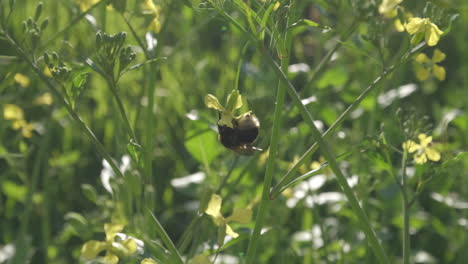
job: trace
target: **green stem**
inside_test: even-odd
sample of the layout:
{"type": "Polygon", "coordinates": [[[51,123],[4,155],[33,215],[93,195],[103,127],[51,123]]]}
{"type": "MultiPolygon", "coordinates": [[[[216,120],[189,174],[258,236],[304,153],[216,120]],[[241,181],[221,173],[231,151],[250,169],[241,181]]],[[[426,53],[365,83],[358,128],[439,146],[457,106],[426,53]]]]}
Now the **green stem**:
{"type": "Polygon", "coordinates": [[[308,110],[302,102],[296,90],[280,67],[276,63],[267,51],[264,49],[264,54],[267,61],[277,74],[281,81],[286,85],[287,89],[294,102],[299,108],[304,119],[308,124],[311,129],[313,138],[316,140],[321,148],[326,159],[329,163],[331,168],[334,173],[339,184],[346,196],[351,206],[359,221],[369,243],[380,263],[384,263],[386,264],[390,263],[386,254],[372,227],[366,214],[360,205],[355,195],[349,185],[346,179],[339,168],[334,155],[331,150],[328,143],[322,136],[313,121],[313,119],[308,110]]]}
{"type": "MultiPolygon", "coordinates": [[[[248,245],[246,261],[247,264],[252,263],[256,263],[255,258],[256,253],[261,230],[266,216],[269,205],[271,201],[269,198],[269,193],[271,188],[273,176],[276,166],[276,158],[278,150],[279,135],[286,91],[286,88],[284,82],[278,81],[277,91],[273,121],[271,138],[263,186],[262,196],[257,213],[254,229],[248,245]]],[[[285,49],[281,52],[286,56],[282,56],[281,63],[281,68],[283,71],[287,71],[289,64],[289,53],[291,41],[290,35],[287,32],[284,37],[285,45],[284,44],[285,49]]]]}
{"type": "Polygon", "coordinates": [[[100,154],[109,164],[113,170],[120,178],[124,177],[110,155],[88,126],[84,122],[79,115],[75,112],[70,104],[68,104],[61,94],[56,88],[49,78],[45,76],[42,72],[29,58],[20,46],[16,42],[16,41],[7,34],[5,36],[7,40],[10,44],[15,50],[19,57],[21,57],[31,68],[36,74],[46,85],[58,100],[61,105],[65,107],[67,111],[73,120],[88,137],[94,144],[97,150],[100,154]]]}
{"type": "Polygon", "coordinates": [[[402,247],[404,264],[410,264],[410,245],[409,222],[409,213],[410,208],[408,200],[408,193],[406,169],[406,159],[407,153],[405,149],[403,156],[402,167],[402,184],[401,182],[402,188],[403,216],[404,220],[403,225],[404,226],[403,231],[402,247]]]}
{"type": "MultiPolygon", "coordinates": [[[[269,154],[266,169],[263,188],[262,196],[257,213],[254,230],[249,242],[247,253],[246,263],[256,263],[255,256],[258,245],[258,241],[263,224],[270,201],[269,197],[269,193],[276,163],[277,149],[279,138],[279,129],[281,125],[281,117],[283,110],[285,95],[285,86],[283,82],[279,82],[277,92],[274,114],[271,141],[269,149],[269,154]]],[[[287,71],[287,68],[289,59],[287,57],[281,61],[281,67],[287,71]]]]}
{"type": "MultiPolygon", "coordinates": [[[[410,58],[416,53],[420,51],[426,45],[419,45],[416,47],[407,54],[406,58],[403,59],[391,66],[374,80],[355,100],[352,104],[350,104],[347,108],[329,128],[323,133],[323,138],[326,139],[338,128],[345,119],[353,110],[359,106],[359,105],[378,85],[383,80],[396,69],[405,63],[410,58]]],[[[282,189],[283,186],[288,184],[295,178],[295,174],[299,168],[303,165],[305,161],[315,153],[319,146],[318,142],[315,142],[300,158],[292,168],[283,176],[279,182],[273,189],[270,195],[271,199],[276,199],[282,189]]]]}
{"type": "Polygon", "coordinates": [[[122,101],[117,91],[117,86],[115,82],[110,80],[109,79],[108,84],[110,89],[113,95],[118,107],[120,114],[121,115],[124,122],[125,128],[127,133],[129,137],[135,141],[137,144],[138,140],[137,141],[136,137],[135,133],[131,126],[127,115],[122,101]]]}
{"type": "Polygon", "coordinates": [[[160,223],[150,210],[148,210],[154,220],[156,229],[156,231],[164,244],[175,259],[176,263],[182,264],[184,263],[181,256],[179,252],[170,238],[160,223]]]}
{"type": "Polygon", "coordinates": [[[93,10],[100,5],[106,2],[107,1],[99,1],[94,5],[90,7],[87,11],[81,13],[76,17],[70,21],[70,22],[66,27],[61,30],[57,32],[44,43],[38,50],[42,50],[50,46],[50,44],[54,41],[60,36],[65,33],[69,30],[77,23],[93,10]]]}

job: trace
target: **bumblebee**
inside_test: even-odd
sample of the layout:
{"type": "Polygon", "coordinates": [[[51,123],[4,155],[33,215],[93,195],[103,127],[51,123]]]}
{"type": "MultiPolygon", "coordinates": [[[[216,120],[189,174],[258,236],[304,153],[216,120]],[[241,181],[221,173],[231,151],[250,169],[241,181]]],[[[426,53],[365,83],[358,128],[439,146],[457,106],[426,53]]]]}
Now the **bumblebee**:
{"type": "MultiPolygon", "coordinates": [[[[232,128],[228,126],[218,124],[218,128],[219,138],[222,145],[234,151],[239,154],[244,155],[253,155],[257,151],[263,150],[252,145],[257,138],[259,133],[260,123],[257,117],[251,112],[247,112],[239,117],[233,118],[232,122],[233,126],[232,128]]],[[[221,120],[221,114],[220,117],[221,120]]]]}

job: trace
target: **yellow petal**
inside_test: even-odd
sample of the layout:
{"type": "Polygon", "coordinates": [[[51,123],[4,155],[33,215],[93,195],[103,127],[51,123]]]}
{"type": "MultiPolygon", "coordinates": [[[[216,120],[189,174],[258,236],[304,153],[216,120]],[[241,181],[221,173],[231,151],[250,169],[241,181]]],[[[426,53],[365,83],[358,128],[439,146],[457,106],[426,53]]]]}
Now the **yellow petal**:
{"type": "Polygon", "coordinates": [[[108,252],[104,258],[103,257],[103,262],[106,264],[116,264],[120,261],[119,260],[118,256],[117,256],[113,254],[108,252]]]}
{"type": "Polygon", "coordinates": [[[437,48],[434,52],[432,59],[432,60],[434,63],[438,63],[442,61],[446,58],[446,54],[441,51],[438,49],[437,48]]]}
{"type": "Polygon", "coordinates": [[[433,46],[437,45],[438,41],[439,41],[440,37],[443,33],[437,26],[436,24],[430,23],[427,27],[426,31],[425,32],[425,41],[427,42],[428,46],[433,46]]]}
{"type": "MultiPolygon", "coordinates": [[[[216,220],[223,217],[222,216],[220,211],[221,209],[222,199],[219,195],[213,194],[209,202],[206,211],[205,209],[205,213],[211,216],[216,220]]],[[[215,221],[215,225],[216,223],[218,225],[219,222],[215,221]]]]}
{"type": "Polygon", "coordinates": [[[124,228],[124,225],[122,224],[106,224],[105,223],[104,228],[106,235],[106,241],[113,241],[117,233],[121,232],[124,228]]]}
{"type": "Polygon", "coordinates": [[[416,55],[415,60],[417,62],[423,64],[423,63],[427,63],[431,62],[431,61],[427,55],[423,53],[418,53],[420,54],[416,55]]]}
{"type": "Polygon", "coordinates": [[[153,32],[155,33],[159,33],[161,29],[161,24],[159,18],[155,17],[150,23],[148,27],[148,30],[153,32]]]}
{"type": "Polygon", "coordinates": [[[136,252],[137,248],[137,244],[135,240],[131,238],[130,238],[121,242],[121,244],[125,247],[126,251],[127,254],[130,255],[136,252]]]}
{"type": "Polygon", "coordinates": [[[430,74],[430,70],[420,65],[416,66],[415,65],[416,76],[418,80],[422,81],[427,80],[430,74]]]}
{"type": "Polygon", "coordinates": [[[437,79],[441,81],[445,80],[446,76],[446,72],[444,67],[437,65],[433,65],[433,71],[434,75],[437,79]]]}
{"type": "Polygon", "coordinates": [[[405,31],[405,25],[401,23],[401,21],[397,18],[394,22],[395,29],[399,32],[401,32],[405,31]]]}
{"type": "Polygon", "coordinates": [[[33,134],[32,133],[35,127],[34,124],[28,123],[27,124],[26,120],[22,126],[22,133],[23,137],[27,138],[31,138],[33,134]]]}
{"type": "Polygon", "coordinates": [[[220,104],[218,99],[213,95],[211,94],[209,94],[205,96],[205,104],[207,107],[215,109],[219,111],[224,111],[224,107],[220,104]]]}
{"type": "Polygon", "coordinates": [[[280,3],[281,2],[277,1],[274,6],[273,9],[275,11],[280,7],[280,3]]]}
{"type": "Polygon", "coordinates": [[[422,133],[418,135],[418,139],[420,140],[420,144],[422,148],[426,147],[428,144],[432,142],[432,136],[427,136],[426,134],[422,133]]]}
{"type": "Polygon", "coordinates": [[[20,120],[24,119],[24,113],[22,109],[16,105],[12,104],[5,104],[4,106],[4,110],[3,115],[5,120],[20,120]]]}
{"type": "Polygon", "coordinates": [[[402,146],[404,150],[406,150],[410,153],[412,153],[419,149],[420,148],[419,144],[418,144],[411,140],[407,140],[409,141],[404,142],[402,146]]]}
{"type": "Polygon", "coordinates": [[[427,158],[425,153],[421,153],[423,154],[416,154],[414,158],[416,163],[419,164],[423,164],[427,162],[427,158]]]}
{"type": "Polygon", "coordinates": [[[14,80],[23,87],[25,87],[29,86],[30,81],[28,77],[22,74],[18,73],[16,75],[15,73],[14,80]]]}
{"type": "Polygon", "coordinates": [[[397,15],[397,13],[396,9],[397,5],[403,1],[404,0],[383,0],[379,7],[379,13],[384,14],[387,18],[391,18],[397,15]]]}
{"type": "Polygon", "coordinates": [[[231,225],[226,224],[226,234],[227,234],[234,238],[236,238],[240,235],[238,233],[234,232],[230,226],[231,225]]]}
{"type": "Polygon", "coordinates": [[[426,21],[425,19],[422,19],[418,17],[414,17],[409,19],[407,24],[406,25],[406,29],[409,34],[412,35],[422,31],[424,28],[426,21]]]}
{"type": "Polygon", "coordinates": [[[81,252],[81,256],[87,259],[92,259],[96,258],[97,255],[104,250],[105,250],[107,245],[106,242],[100,241],[93,240],[86,242],[82,247],[81,252]]]}
{"type": "Polygon", "coordinates": [[[51,94],[47,92],[42,95],[35,98],[33,102],[34,104],[41,105],[51,105],[53,103],[53,99],[51,94]]]}
{"type": "Polygon", "coordinates": [[[229,216],[226,220],[227,222],[234,221],[242,224],[246,224],[250,222],[252,218],[252,210],[249,209],[235,208],[231,216],[229,216]]]}
{"type": "Polygon", "coordinates": [[[432,160],[433,161],[439,161],[441,156],[439,152],[433,148],[426,148],[425,151],[426,156],[427,154],[428,159],[432,160]]]}
{"type": "Polygon", "coordinates": [[[142,264],[157,264],[159,263],[154,260],[149,258],[146,258],[144,259],[139,263],[142,264]]]}
{"type": "Polygon", "coordinates": [[[226,110],[230,112],[232,112],[242,107],[243,103],[242,102],[242,97],[239,92],[238,90],[234,90],[228,95],[227,99],[226,110]]]}

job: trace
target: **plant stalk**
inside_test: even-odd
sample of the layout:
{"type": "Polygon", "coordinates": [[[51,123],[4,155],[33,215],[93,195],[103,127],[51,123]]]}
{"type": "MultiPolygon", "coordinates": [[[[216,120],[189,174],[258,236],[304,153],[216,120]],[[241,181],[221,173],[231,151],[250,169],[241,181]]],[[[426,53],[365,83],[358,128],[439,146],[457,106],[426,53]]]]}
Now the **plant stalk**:
{"type": "Polygon", "coordinates": [[[405,150],[403,155],[402,168],[402,199],[403,205],[402,203],[403,211],[403,237],[402,241],[403,261],[404,264],[410,264],[410,243],[409,222],[410,206],[408,200],[408,189],[407,182],[406,167],[407,151],[405,150]]]}

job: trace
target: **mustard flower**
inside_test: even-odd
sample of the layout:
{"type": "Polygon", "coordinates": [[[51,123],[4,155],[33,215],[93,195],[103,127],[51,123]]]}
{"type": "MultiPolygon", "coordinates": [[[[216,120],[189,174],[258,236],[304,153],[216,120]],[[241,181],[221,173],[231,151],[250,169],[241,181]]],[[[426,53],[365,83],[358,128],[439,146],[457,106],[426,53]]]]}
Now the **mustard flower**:
{"type": "Polygon", "coordinates": [[[428,136],[422,133],[417,136],[420,142],[419,144],[411,140],[404,142],[402,146],[404,150],[410,153],[414,153],[414,159],[417,164],[422,164],[426,163],[428,159],[432,161],[439,161],[441,157],[439,152],[434,148],[430,146],[432,141],[432,136],[428,136]]]}
{"type": "Polygon", "coordinates": [[[15,82],[19,84],[23,87],[28,87],[30,83],[30,81],[29,77],[26,76],[22,74],[18,73],[16,74],[15,74],[14,78],[15,82]]]}
{"type": "Polygon", "coordinates": [[[445,53],[444,53],[438,49],[436,49],[433,54],[432,58],[430,59],[423,53],[418,54],[415,58],[415,64],[414,64],[416,76],[419,80],[423,81],[427,79],[431,72],[437,79],[441,81],[445,80],[446,74],[445,68],[436,64],[443,61],[446,57],[445,53]]]}
{"type": "Polygon", "coordinates": [[[427,46],[433,46],[437,45],[437,44],[440,39],[440,37],[443,33],[444,32],[440,30],[437,25],[431,22],[429,18],[424,18],[414,17],[409,19],[408,23],[406,25],[406,29],[409,34],[412,35],[419,33],[420,33],[424,34],[426,43],[429,45],[427,46]]]}
{"type": "Polygon", "coordinates": [[[145,0],[143,4],[143,9],[149,14],[153,17],[147,29],[156,33],[159,33],[161,29],[161,25],[159,17],[160,17],[160,6],[154,4],[153,0],[145,0]]]}
{"type": "Polygon", "coordinates": [[[392,18],[396,16],[397,14],[397,6],[404,0],[383,0],[379,7],[379,13],[384,15],[384,16],[388,18],[392,18]]]}
{"type": "Polygon", "coordinates": [[[79,5],[82,12],[85,12],[89,10],[93,5],[97,4],[100,0],[76,0],[76,1],[79,5]]]}
{"type": "Polygon", "coordinates": [[[234,232],[229,224],[229,223],[234,221],[243,224],[247,224],[251,220],[252,216],[252,209],[244,209],[238,208],[233,211],[232,215],[226,218],[221,214],[222,199],[219,195],[213,194],[211,198],[205,211],[206,215],[210,215],[215,225],[219,227],[219,232],[221,232],[220,237],[224,238],[225,234],[227,234],[235,238],[239,237],[238,233],[234,232]]]}
{"type": "Polygon", "coordinates": [[[404,15],[404,23],[401,22],[399,18],[396,18],[394,22],[395,29],[399,32],[404,32],[406,29],[406,21],[413,17],[413,14],[409,12],[405,12],[404,15]]]}
{"type": "Polygon", "coordinates": [[[18,106],[13,104],[8,104],[4,105],[4,110],[3,115],[5,120],[9,120],[13,122],[12,123],[11,127],[15,130],[21,130],[23,137],[27,138],[31,138],[33,134],[32,133],[35,127],[33,124],[27,122],[24,118],[24,113],[22,109],[18,106]]]}
{"type": "Polygon", "coordinates": [[[42,95],[35,98],[33,102],[34,104],[39,105],[51,105],[53,102],[53,98],[51,94],[47,92],[42,95]]]}
{"type": "Polygon", "coordinates": [[[83,246],[81,250],[81,254],[84,258],[89,260],[96,259],[99,253],[106,250],[106,254],[103,258],[103,262],[111,264],[117,264],[119,260],[119,256],[127,256],[131,255],[135,253],[137,249],[137,244],[135,240],[131,238],[126,239],[121,241],[115,241],[116,235],[124,229],[124,224],[105,224],[104,228],[106,236],[106,241],[99,241],[93,240],[86,242],[83,246]]]}
{"type": "MultiPolygon", "coordinates": [[[[238,90],[234,90],[228,95],[227,100],[226,107],[223,107],[215,96],[211,94],[205,95],[205,103],[207,107],[215,109],[221,113],[221,117],[219,121],[218,120],[218,125],[222,126],[224,125],[228,127],[233,128],[234,127],[233,120],[238,118],[234,116],[234,111],[242,107],[243,103],[242,102],[242,97],[238,90]]],[[[251,113],[249,112],[243,114],[245,115],[251,113]]]]}

